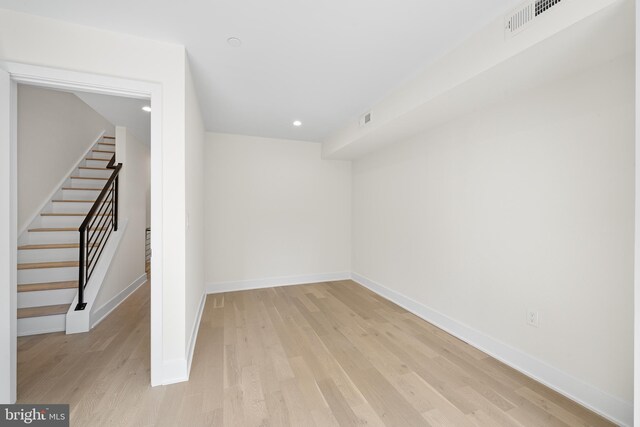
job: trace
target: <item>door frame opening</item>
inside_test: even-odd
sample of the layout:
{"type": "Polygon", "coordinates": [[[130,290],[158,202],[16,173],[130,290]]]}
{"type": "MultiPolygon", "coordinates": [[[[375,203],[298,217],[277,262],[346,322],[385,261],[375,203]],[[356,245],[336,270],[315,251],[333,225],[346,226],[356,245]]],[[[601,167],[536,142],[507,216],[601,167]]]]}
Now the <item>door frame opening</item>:
{"type": "Polygon", "coordinates": [[[8,349],[8,362],[0,366],[0,377],[10,379],[0,392],[0,403],[15,403],[17,396],[17,330],[16,326],[17,308],[17,221],[17,186],[17,84],[23,84],[67,91],[80,91],[108,95],[149,100],[152,107],[151,116],[150,172],[151,188],[151,249],[153,260],[151,264],[151,333],[150,353],[151,373],[151,385],[155,386],[163,384],[163,320],[163,282],[162,271],[163,259],[162,244],[163,240],[162,217],[162,113],[163,109],[162,86],[157,83],[147,82],[17,63],[0,61],[0,69],[9,74],[9,94],[0,91],[1,100],[0,115],[6,115],[3,107],[9,105],[9,132],[0,136],[1,143],[8,137],[9,143],[0,157],[5,165],[10,164],[9,170],[3,175],[3,179],[9,178],[8,186],[3,183],[3,193],[6,188],[9,195],[9,204],[0,216],[2,235],[6,232],[9,237],[8,247],[2,248],[9,251],[8,262],[0,266],[3,277],[0,283],[4,282],[3,297],[8,290],[8,310],[1,314],[0,327],[9,332],[0,345],[8,349]],[[8,157],[5,161],[4,155],[5,151],[8,157]]]}

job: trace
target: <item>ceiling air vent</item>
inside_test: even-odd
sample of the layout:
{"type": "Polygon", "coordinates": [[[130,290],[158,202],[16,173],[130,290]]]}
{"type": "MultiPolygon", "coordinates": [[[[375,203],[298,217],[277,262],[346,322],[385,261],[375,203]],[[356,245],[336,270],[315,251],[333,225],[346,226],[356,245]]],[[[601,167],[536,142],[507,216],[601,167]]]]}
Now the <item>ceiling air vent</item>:
{"type": "Polygon", "coordinates": [[[557,4],[561,2],[563,0],[539,0],[535,2],[535,16],[538,16],[557,4]]]}
{"type": "Polygon", "coordinates": [[[505,17],[505,34],[507,38],[509,38],[517,34],[526,28],[540,15],[544,13],[554,6],[561,2],[563,0],[528,0],[505,17]]]}
{"type": "Polygon", "coordinates": [[[371,122],[372,118],[372,113],[370,112],[366,112],[360,119],[360,127],[366,126],[367,125],[371,122]]]}

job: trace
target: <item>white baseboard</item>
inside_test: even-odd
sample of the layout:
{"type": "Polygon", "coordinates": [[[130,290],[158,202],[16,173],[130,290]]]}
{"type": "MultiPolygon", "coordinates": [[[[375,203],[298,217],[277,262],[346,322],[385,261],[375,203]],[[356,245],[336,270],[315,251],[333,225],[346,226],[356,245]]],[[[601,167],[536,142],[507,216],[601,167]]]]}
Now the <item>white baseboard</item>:
{"type": "Polygon", "coordinates": [[[164,362],[162,372],[162,385],[168,385],[188,381],[189,379],[193,356],[197,339],[200,324],[206,301],[206,293],[203,293],[193,325],[189,343],[187,350],[187,354],[185,359],[177,359],[166,361],[164,362]]]}
{"type": "Polygon", "coordinates": [[[631,426],[633,422],[633,405],[576,378],[525,353],[432,309],[427,306],[356,273],[352,273],[352,280],[400,306],[412,313],[440,328],[513,368],[621,426],[631,426]]]}
{"type": "Polygon", "coordinates": [[[167,385],[188,381],[188,368],[186,359],[176,359],[174,360],[164,361],[162,369],[162,375],[163,379],[162,384],[167,385]]]}
{"type": "Polygon", "coordinates": [[[351,279],[351,273],[347,272],[341,272],[339,273],[331,273],[308,275],[270,278],[263,279],[228,282],[213,283],[207,284],[206,289],[207,294],[209,294],[267,288],[283,286],[298,285],[333,281],[346,280],[351,279]]]}
{"type": "Polygon", "coordinates": [[[205,291],[202,296],[194,322],[190,339],[187,355],[187,380],[188,380],[190,373],[192,362],[194,352],[197,339],[202,316],[205,305],[207,295],[205,291]]]}
{"type": "Polygon", "coordinates": [[[147,274],[145,273],[138,278],[109,301],[94,311],[91,315],[91,330],[95,327],[123,302],[134,292],[141,286],[147,282],[147,274]]]}

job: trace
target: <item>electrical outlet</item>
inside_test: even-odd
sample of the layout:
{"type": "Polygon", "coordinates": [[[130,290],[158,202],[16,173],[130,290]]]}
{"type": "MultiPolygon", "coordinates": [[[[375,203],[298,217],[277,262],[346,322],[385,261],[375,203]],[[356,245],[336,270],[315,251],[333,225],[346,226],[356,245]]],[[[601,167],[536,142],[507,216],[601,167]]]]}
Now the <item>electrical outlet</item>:
{"type": "Polygon", "coordinates": [[[527,313],[527,324],[534,327],[539,327],[539,315],[537,311],[532,310],[528,310],[527,313]]]}

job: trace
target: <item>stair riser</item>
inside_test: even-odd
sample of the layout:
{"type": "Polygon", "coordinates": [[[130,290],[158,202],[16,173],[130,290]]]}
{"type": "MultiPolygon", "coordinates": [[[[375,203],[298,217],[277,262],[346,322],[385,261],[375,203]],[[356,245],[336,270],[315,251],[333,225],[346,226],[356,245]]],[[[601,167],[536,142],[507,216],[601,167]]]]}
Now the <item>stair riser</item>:
{"type": "Polygon", "coordinates": [[[113,157],[113,153],[108,153],[96,152],[94,151],[90,153],[92,158],[100,159],[104,159],[109,160],[113,157]]]}
{"type": "Polygon", "coordinates": [[[21,241],[20,244],[37,244],[60,243],[79,243],[79,231],[65,231],[63,232],[27,232],[25,241],[21,241]]]}
{"type": "Polygon", "coordinates": [[[107,178],[113,173],[112,169],[101,170],[91,169],[79,169],[77,173],[78,176],[86,177],[90,177],[107,178]]]}
{"type": "Polygon", "coordinates": [[[19,308],[38,307],[51,305],[66,304],[72,303],[77,293],[77,289],[63,289],[61,290],[55,290],[31,292],[19,292],[17,299],[17,307],[19,308]]]}
{"type": "Polygon", "coordinates": [[[110,151],[114,153],[115,153],[115,146],[108,143],[106,144],[98,143],[98,146],[97,144],[96,149],[104,151],[110,151]]]}
{"type": "Polygon", "coordinates": [[[18,263],[51,262],[73,260],[77,260],[79,256],[79,248],[65,248],[63,249],[38,249],[18,250],[18,263]]]}
{"type": "MultiPolygon", "coordinates": [[[[62,190],[62,199],[67,200],[95,200],[98,196],[100,192],[91,190],[62,190]]],[[[80,188],[85,188],[84,186],[80,188]]]]}
{"type": "Polygon", "coordinates": [[[17,275],[18,284],[27,284],[63,281],[78,280],[78,267],[65,267],[63,268],[49,268],[25,270],[18,270],[17,275]]]}
{"type": "Polygon", "coordinates": [[[85,166],[90,167],[96,167],[103,168],[107,166],[108,162],[109,161],[95,160],[86,160],[85,162],[85,166]]]}
{"type": "Polygon", "coordinates": [[[50,212],[57,213],[63,213],[67,212],[74,213],[87,213],[90,209],[92,207],[92,203],[86,203],[82,202],[78,203],[72,202],[52,202],[50,212]]]}
{"type": "Polygon", "coordinates": [[[18,319],[17,322],[17,336],[24,336],[40,334],[44,333],[59,332],[65,331],[66,323],[66,314],[58,315],[18,319]]]}
{"type": "Polygon", "coordinates": [[[69,181],[71,181],[71,187],[76,188],[99,188],[101,189],[105,187],[106,181],[104,180],[82,179],[77,179],[73,178],[69,181]]]}
{"type": "Polygon", "coordinates": [[[43,228],[49,228],[72,227],[79,228],[83,221],[85,217],[81,216],[42,216],[40,221],[43,228]]]}
{"type": "MultiPolygon", "coordinates": [[[[47,216],[41,218],[41,222],[44,228],[63,228],[70,227],[79,228],[85,218],[84,216],[47,216]]],[[[92,225],[96,227],[100,224],[106,224],[103,226],[109,226],[111,219],[109,218],[104,219],[98,218],[92,225]]]]}

